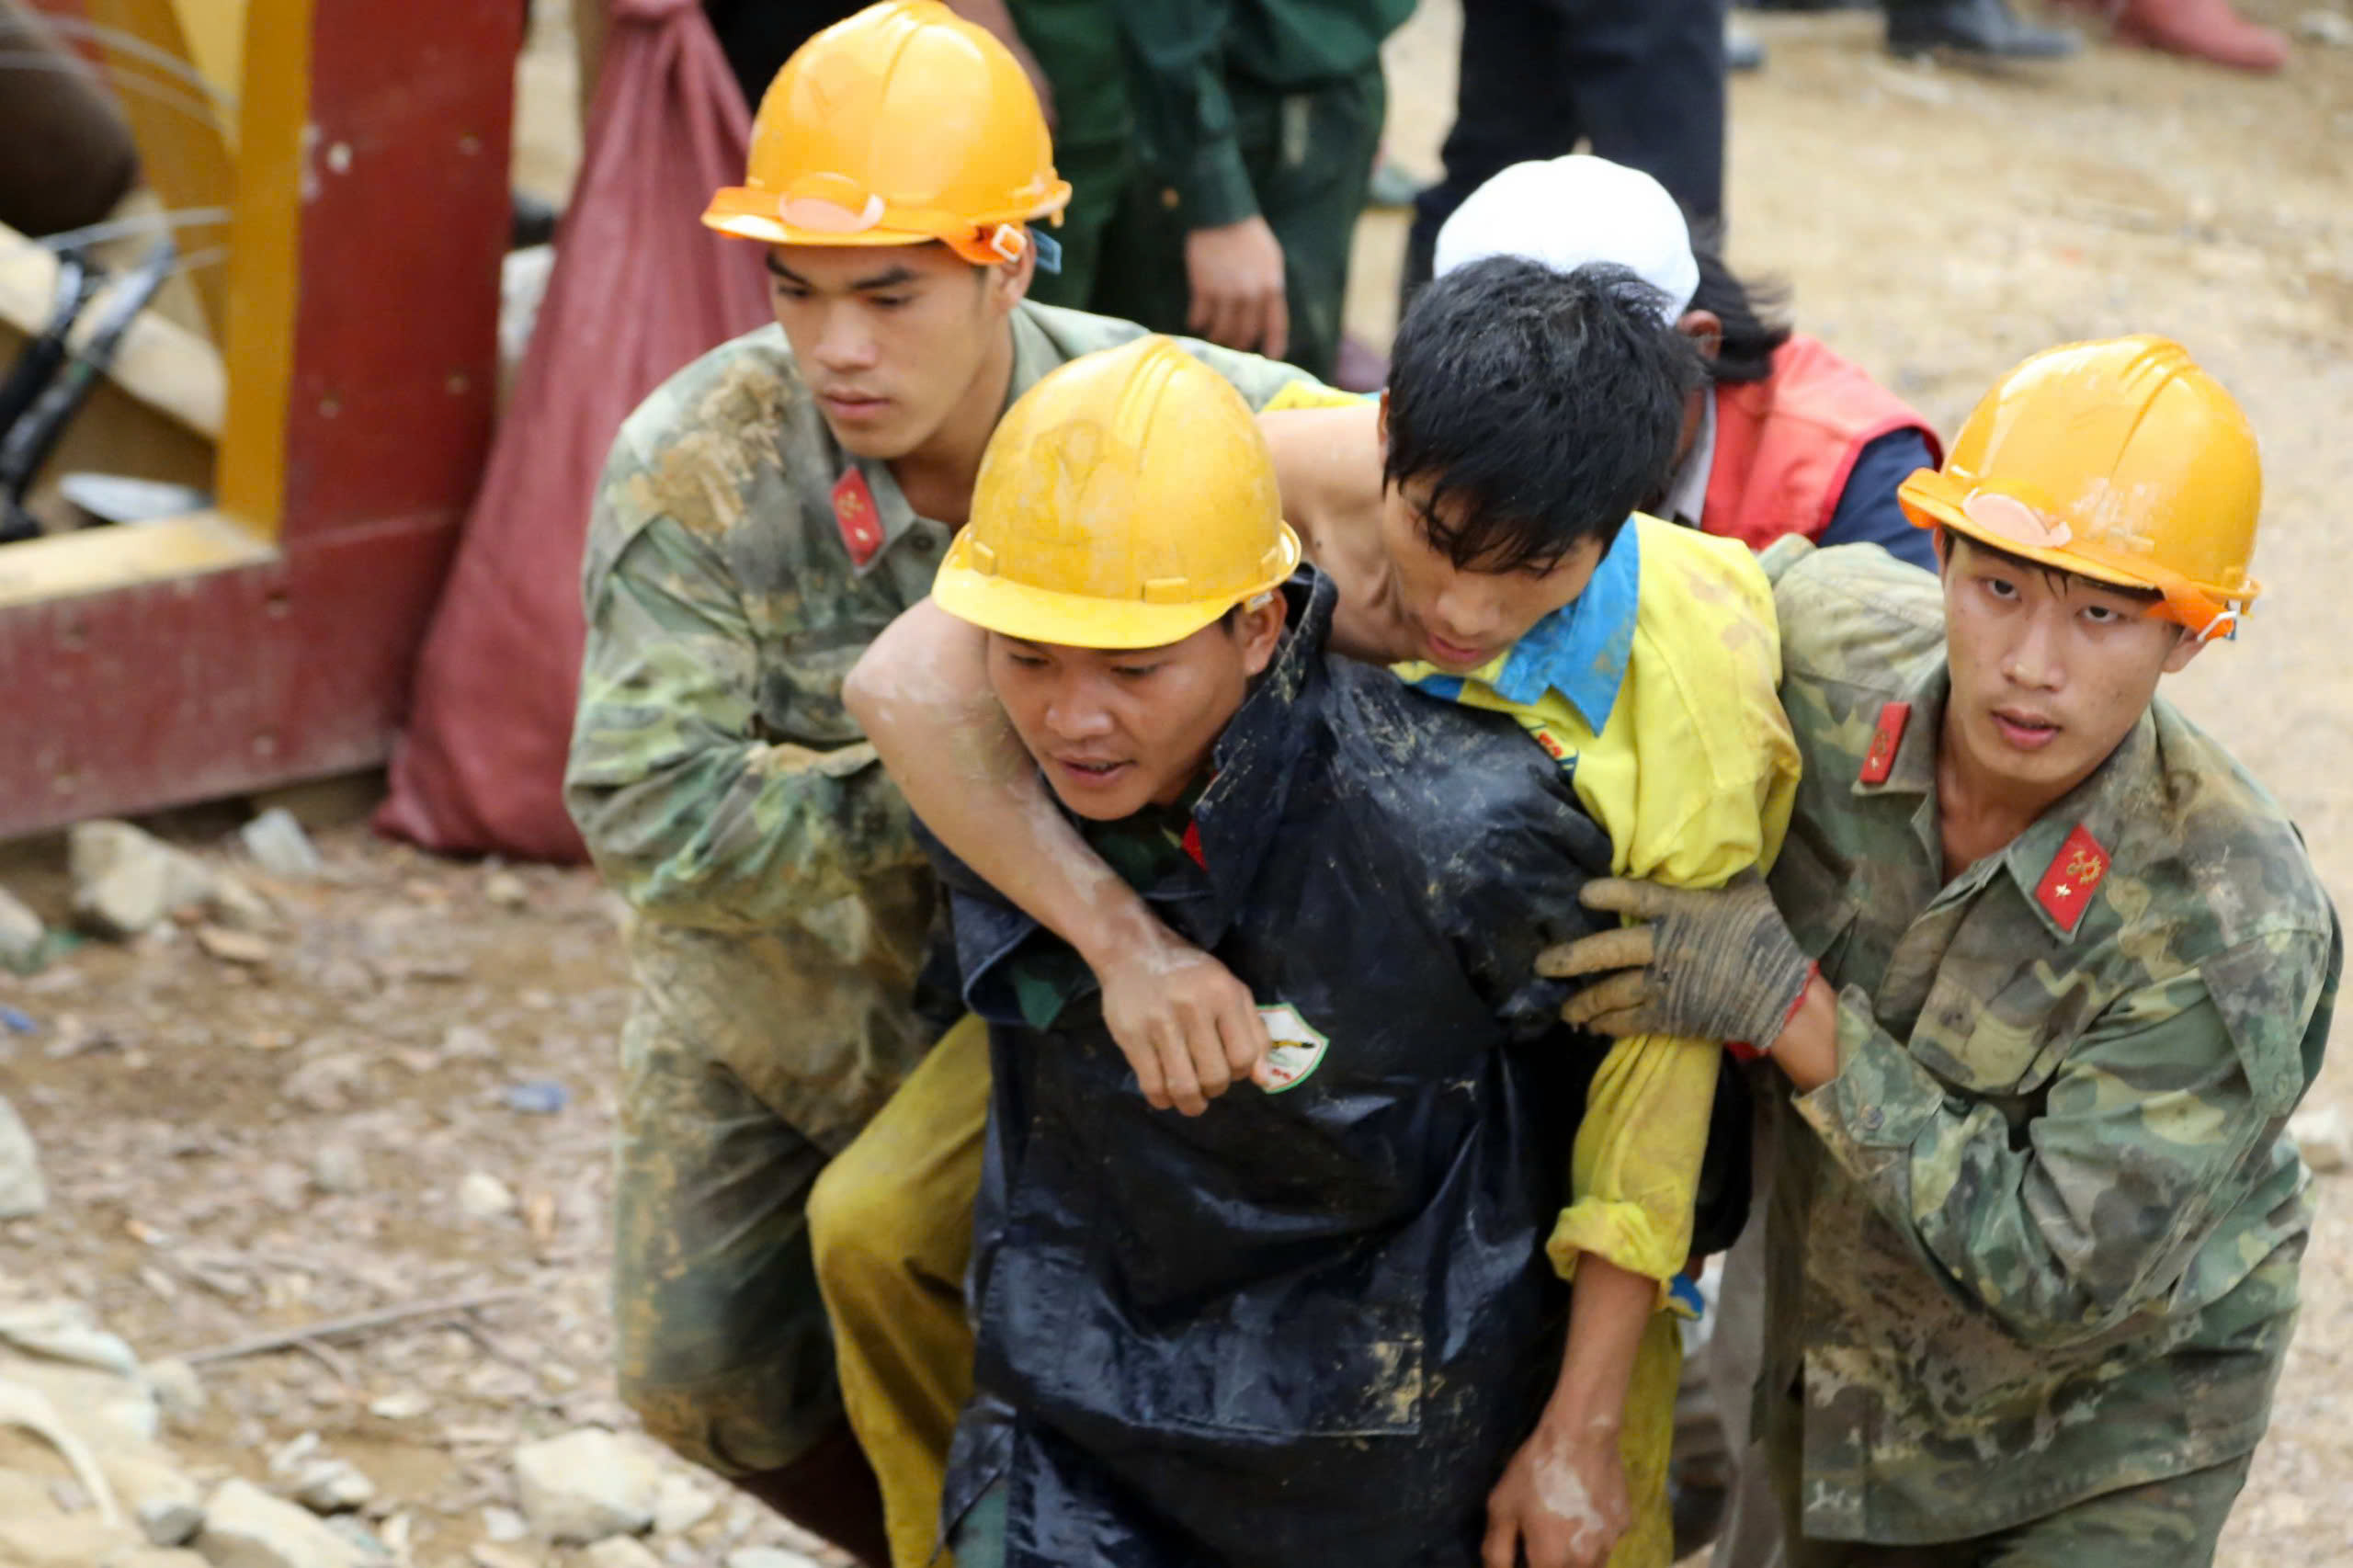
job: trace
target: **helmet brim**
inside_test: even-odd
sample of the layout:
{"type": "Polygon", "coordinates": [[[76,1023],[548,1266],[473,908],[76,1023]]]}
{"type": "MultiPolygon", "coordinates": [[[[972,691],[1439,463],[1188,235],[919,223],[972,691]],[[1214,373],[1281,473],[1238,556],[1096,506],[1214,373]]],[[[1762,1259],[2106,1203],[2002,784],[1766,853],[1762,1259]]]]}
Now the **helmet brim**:
{"type": "Polygon", "coordinates": [[[722,234],[764,244],[834,247],[884,247],[941,243],[977,265],[1005,259],[981,252],[972,237],[1000,223],[1018,224],[1050,220],[1058,222],[1074,192],[1068,182],[1057,180],[1037,205],[1012,212],[983,215],[954,233],[880,225],[854,230],[817,230],[787,223],[778,214],[779,199],[775,192],[754,187],[728,187],[714,193],[700,219],[704,226],[722,234]]]}
{"type": "Polygon", "coordinates": [[[2159,583],[2064,548],[2053,549],[2029,544],[1984,527],[1968,517],[1963,507],[1967,498],[1949,476],[1933,469],[1917,470],[1899,486],[1898,504],[1913,526],[1927,528],[1943,528],[1998,551],[2066,574],[2115,586],[2141,590],[2163,590],[2159,583]]]}
{"type": "Polygon", "coordinates": [[[935,577],[930,597],[942,610],[984,630],[1040,644],[1115,651],[1160,647],[1180,642],[1218,620],[1235,606],[1279,586],[1298,568],[1303,551],[1297,535],[1287,523],[1281,526],[1281,569],[1238,594],[1213,599],[1159,604],[1139,599],[1098,597],[1039,587],[980,570],[961,533],[935,577]]]}

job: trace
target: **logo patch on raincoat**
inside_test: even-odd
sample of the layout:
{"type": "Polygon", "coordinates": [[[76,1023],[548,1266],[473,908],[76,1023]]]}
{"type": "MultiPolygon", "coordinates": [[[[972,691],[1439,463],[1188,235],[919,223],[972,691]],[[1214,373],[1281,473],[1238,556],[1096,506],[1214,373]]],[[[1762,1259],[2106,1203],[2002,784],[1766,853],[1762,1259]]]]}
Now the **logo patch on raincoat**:
{"type": "Polygon", "coordinates": [[[1293,1005],[1286,1003],[1257,1009],[1274,1044],[1268,1055],[1267,1094],[1280,1093],[1296,1085],[1318,1069],[1329,1047],[1328,1038],[1307,1022],[1293,1005]]]}

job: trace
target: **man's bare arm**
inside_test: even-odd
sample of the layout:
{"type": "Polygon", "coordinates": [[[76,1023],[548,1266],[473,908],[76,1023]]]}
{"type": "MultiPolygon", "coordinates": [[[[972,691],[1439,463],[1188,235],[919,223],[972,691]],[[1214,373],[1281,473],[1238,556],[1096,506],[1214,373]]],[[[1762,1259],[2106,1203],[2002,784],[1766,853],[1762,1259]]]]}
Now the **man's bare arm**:
{"type": "Polygon", "coordinates": [[[903,614],[870,647],[849,676],[843,697],[917,816],[970,869],[1078,951],[1102,986],[1105,1019],[1151,1104],[1197,1116],[1211,1099],[1258,1067],[1270,1045],[1250,994],[1221,963],[1168,931],[1134,892],[1104,864],[1059,811],[986,685],[985,634],[926,600],[903,614]]]}
{"type": "Polygon", "coordinates": [[[1656,1282],[1589,1254],[1580,1259],[1573,1295],[1567,1346],[1558,1380],[1535,1431],[1514,1457],[1489,1500],[1489,1526],[1483,1550],[1483,1568],[1512,1568],[1523,1560],[1531,1568],[1599,1568],[1631,1521],[1631,1505],[1620,1447],[1635,1357],[1655,1305],[1656,1282]]]}
{"type": "Polygon", "coordinates": [[[1342,407],[1286,410],[1259,415],[1259,424],[1275,459],[1284,515],[1301,535],[1307,557],[1334,583],[1339,596],[1329,645],[1333,652],[1365,662],[1385,664],[1415,656],[1415,646],[1398,608],[1392,571],[1380,532],[1383,494],[1378,404],[1364,403],[1342,407]]]}

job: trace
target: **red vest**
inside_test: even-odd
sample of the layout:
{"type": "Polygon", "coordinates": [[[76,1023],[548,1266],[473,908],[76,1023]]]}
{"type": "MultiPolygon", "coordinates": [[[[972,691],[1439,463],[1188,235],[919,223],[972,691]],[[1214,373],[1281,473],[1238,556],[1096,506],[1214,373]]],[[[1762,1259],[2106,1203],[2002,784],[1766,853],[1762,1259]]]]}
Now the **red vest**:
{"type": "Polygon", "coordinates": [[[1896,430],[1915,429],[1927,441],[1932,461],[1941,460],[1941,444],[1924,418],[1868,374],[1811,337],[1795,335],[1773,355],[1771,374],[1762,381],[1721,384],[1715,389],[1716,438],[1702,517],[1703,531],[1740,540],[1755,551],[1788,534],[1814,538],[1827,526],[1838,504],[1854,463],[1867,443],[1896,430]]]}

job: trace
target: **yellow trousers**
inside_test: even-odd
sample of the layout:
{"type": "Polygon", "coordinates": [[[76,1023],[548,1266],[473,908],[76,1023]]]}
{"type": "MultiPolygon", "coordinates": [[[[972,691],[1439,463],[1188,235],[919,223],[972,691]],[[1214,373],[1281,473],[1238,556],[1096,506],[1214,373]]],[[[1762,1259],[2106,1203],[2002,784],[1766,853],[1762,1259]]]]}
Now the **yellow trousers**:
{"type": "Polygon", "coordinates": [[[894,1568],[921,1568],[935,1559],[947,1449],[957,1418],[972,1390],[972,1337],[964,1304],[964,1279],[972,1248],[972,1210],[979,1187],[989,1090],[988,1032],[979,1019],[968,1015],[945,1035],[858,1137],[826,1166],[812,1190],[806,1211],[818,1282],[831,1321],[843,1404],[880,1483],[894,1568]]]}
{"type": "Polygon", "coordinates": [[[1620,1457],[1629,1491],[1631,1517],[1627,1533],[1620,1539],[1608,1559],[1608,1568],[1668,1568],[1674,1560],[1672,1518],[1666,1483],[1682,1360],[1681,1324],[1672,1311],[1653,1312],[1638,1346],[1627,1394],[1620,1439],[1620,1457]]]}

